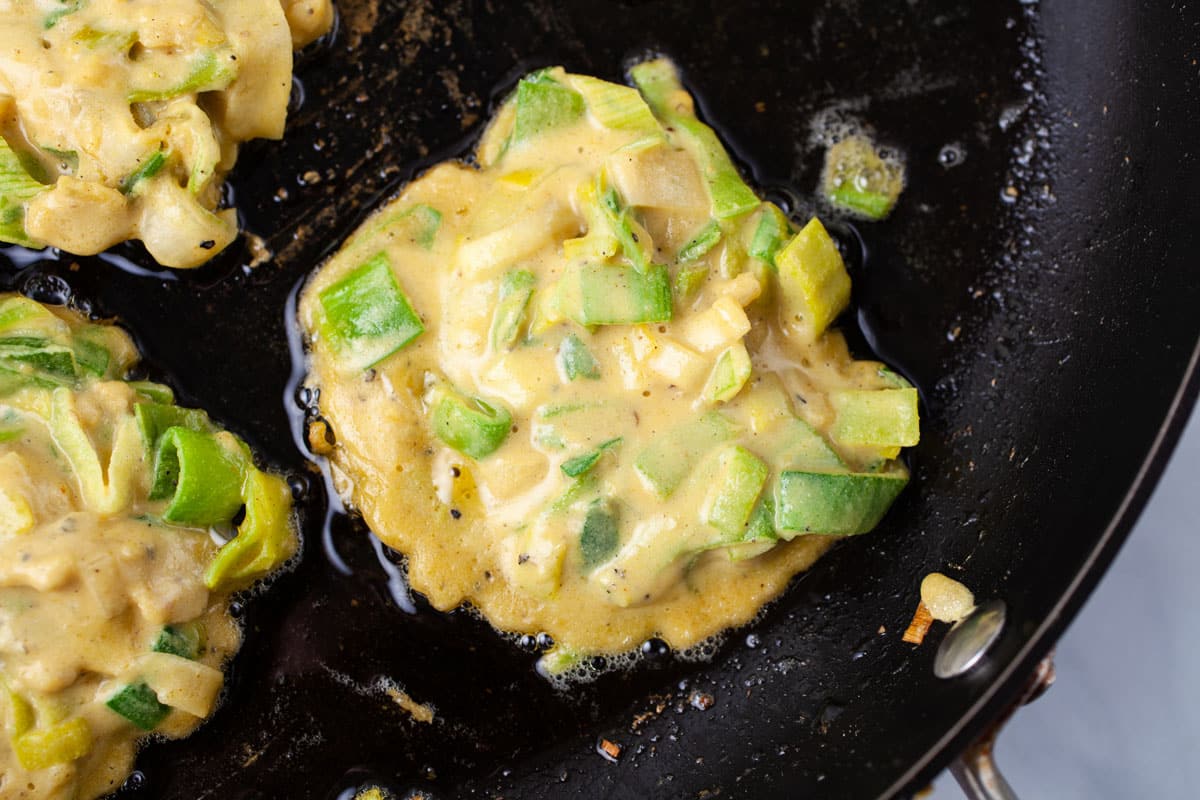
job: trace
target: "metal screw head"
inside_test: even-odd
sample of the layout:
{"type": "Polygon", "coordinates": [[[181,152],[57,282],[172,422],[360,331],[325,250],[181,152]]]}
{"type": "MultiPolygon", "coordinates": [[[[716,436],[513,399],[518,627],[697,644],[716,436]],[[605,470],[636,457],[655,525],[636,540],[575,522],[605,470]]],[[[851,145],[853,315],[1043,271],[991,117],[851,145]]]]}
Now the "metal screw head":
{"type": "Polygon", "coordinates": [[[946,634],[935,656],[933,671],[937,677],[945,679],[956,677],[968,671],[978,663],[999,636],[1006,620],[1006,607],[1002,600],[993,600],[980,605],[965,618],[956,623],[946,634]]]}

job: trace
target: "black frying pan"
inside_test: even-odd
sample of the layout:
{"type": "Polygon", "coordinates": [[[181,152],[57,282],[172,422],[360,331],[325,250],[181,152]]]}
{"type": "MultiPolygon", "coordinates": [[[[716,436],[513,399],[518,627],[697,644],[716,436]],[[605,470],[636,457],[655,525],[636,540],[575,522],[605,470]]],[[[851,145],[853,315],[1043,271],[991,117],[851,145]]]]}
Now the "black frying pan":
{"type": "Polygon", "coordinates": [[[303,57],[287,141],[246,146],[232,185],[247,228],[264,236],[276,258],[249,271],[241,244],[193,274],[131,273],[151,262],[134,246],[97,260],[7,250],[3,281],[40,298],[71,297],[100,314],[120,316],[133,331],[153,372],[166,373],[186,401],[208,408],[306,486],[304,560],[267,595],[245,604],[247,644],[233,665],[228,701],[210,722],[188,741],[149,746],[122,798],[330,798],[367,780],[442,797],[874,797],[918,789],[1009,703],[1111,560],[1149,493],[1197,391],[1198,280],[1197,13],[1159,0],[1058,0],[1054,3],[840,2],[391,3],[344,0],[338,35],[303,57]],[[323,484],[292,437],[298,411],[285,308],[293,289],[376,203],[429,163],[466,153],[496,100],[523,70],[553,62],[612,79],[648,50],[670,54],[754,179],[801,218],[811,212],[822,152],[808,143],[812,115],[839,103],[906,154],[911,182],[896,213],[885,224],[834,224],[850,255],[857,307],[843,319],[857,351],[896,363],[923,390],[925,437],[912,456],[915,480],[876,533],[842,543],[748,629],[731,632],[707,664],[656,657],[562,697],[532,673],[534,659],[468,614],[400,610],[370,539],[357,523],[337,514],[323,537],[323,484]],[[979,597],[1006,600],[1009,622],[988,658],[966,677],[941,682],[930,671],[939,633],[919,649],[900,642],[923,575],[934,568],[960,575],[979,597]],[[385,676],[438,709],[433,725],[416,723],[371,687],[385,676]],[[595,753],[599,736],[624,747],[616,765],[595,753]],[[947,164],[954,142],[966,157],[947,164]]]}

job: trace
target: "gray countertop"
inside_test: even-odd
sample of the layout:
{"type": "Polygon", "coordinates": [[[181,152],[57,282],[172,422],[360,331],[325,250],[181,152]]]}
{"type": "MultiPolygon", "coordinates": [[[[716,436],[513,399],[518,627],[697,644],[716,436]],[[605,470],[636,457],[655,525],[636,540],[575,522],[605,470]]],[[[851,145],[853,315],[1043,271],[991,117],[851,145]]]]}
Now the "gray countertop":
{"type": "MultiPolygon", "coordinates": [[[[1200,637],[1194,636],[1200,604],[1200,442],[1200,414],[1193,415],[1163,477],[1117,559],[1059,643],[1056,656],[1057,682],[1042,698],[1019,711],[1002,732],[996,751],[997,762],[1021,800],[1112,800],[1132,798],[1178,799],[1200,797],[1200,698],[1200,637]]],[[[952,800],[963,797],[949,773],[941,775],[929,800],[952,800]]]]}

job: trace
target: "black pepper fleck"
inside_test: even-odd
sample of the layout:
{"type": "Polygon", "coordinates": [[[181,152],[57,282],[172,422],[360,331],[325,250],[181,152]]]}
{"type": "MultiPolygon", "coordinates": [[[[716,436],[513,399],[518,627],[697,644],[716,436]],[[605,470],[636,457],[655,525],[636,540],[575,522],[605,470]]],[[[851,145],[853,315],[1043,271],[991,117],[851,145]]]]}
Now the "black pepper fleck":
{"type": "Polygon", "coordinates": [[[462,514],[460,510],[453,508],[449,511],[453,519],[457,520],[461,518],[462,514]]]}

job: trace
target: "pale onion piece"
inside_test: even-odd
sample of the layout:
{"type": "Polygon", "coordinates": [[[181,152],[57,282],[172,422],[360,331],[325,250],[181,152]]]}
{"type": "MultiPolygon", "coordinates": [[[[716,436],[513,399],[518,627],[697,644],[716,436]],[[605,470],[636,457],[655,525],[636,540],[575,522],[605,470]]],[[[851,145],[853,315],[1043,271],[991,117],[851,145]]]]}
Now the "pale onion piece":
{"type": "Polygon", "coordinates": [[[516,587],[535,597],[550,598],[559,588],[568,547],[562,536],[563,530],[560,526],[548,525],[544,517],[539,517],[530,527],[524,535],[512,537],[505,542],[505,556],[502,563],[506,578],[516,587]]]}
{"type": "Polygon", "coordinates": [[[732,279],[721,289],[721,293],[734,299],[743,307],[747,306],[762,294],[762,285],[759,279],[753,274],[749,272],[742,272],[732,279]]]}
{"type": "Polygon", "coordinates": [[[707,213],[710,202],[695,162],[687,152],[673,148],[664,142],[660,145],[630,150],[620,150],[608,158],[606,165],[613,180],[626,204],[637,207],[667,209],[707,213]]]}
{"type": "Polygon", "coordinates": [[[745,336],[751,330],[751,324],[741,304],[733,297],[725,295],[717,299],[710,308],[687,319],[682,326],[681,338],[698,351],[706,353],[724,349],[745,336]]]}
{"type": "Polygon", "coordinates": [[[154,259],[164,266],[182,268],[199,266],[229,245],[237,235],[236,213],[231,208],[214,213],[199,205],[194,197],[171,180],[150,180],[146,185],[143,195],[142,213],[138,226],[139,236],[154,259]]]}
{"type": "Polygon", "coordinates": [[[223,675],[221,671],[199,662],[166,653],[152,652],[141,655],[137,660],[134,671],[153,689],[160,702],[200,718],[207,718],[212,711],[223,684],[223,675]]]}
{"type": "Polygon", "coordinates": [[[646,364],[651,370],[670,383],[690,392],[698,387],[705,379],[711,366],[711,360],[702,357],[697,353],[665,336],[651,337],[655,347],[646,359],[646,364]]]}
{"type": "Polygon", "coordinates": [[[477,279],[509,266],[543,248],[550,242],[557,242],[572,237],[577,231],[579,221],[569,206],[552,195],[541,209],[531,209],[506,225],[488,234],[463,240],[458,250],[456,261],[457,267],[477,279]]]}
{"type": "Polygon", "coordinates": [[[213,95],[212,108],[214,118],[229,136],[238,140],[258,138],[278,139],[283,135],[292,84],[292,35],[280,0],[262,0],[231,2],[226,0],[212,3],[222,18],[230,43],[237,58],[237,77],[226,90],[213,95]]]}
{"type": "Polygon", "coordinates": [[[284,13],[290,29],[293,49],[299,49],[314,41],[331,29],[333,18],[333,8],[330,0],[283,0],[284,13]]]}
{"type": "Polygon", "coordinates": [[[29,485],[29,477],[23,461],[17,453],[11,452],[0,458],[0,488],[0,517],[0,537],[18,536],[27,533],[35,527],[36,520],[27,498],[23,492],[29,485]]]}
{"type": "Polygon", "coordinates": [[[974,595],[966,586],[940,573],[935,572],[927,575],[922,581],[920,590],[921,600],[933,618],[943,622],[957,622],[971,613],[975,607],[974,595]]]}
{"type": "Polygon", "coordinates": [[[131,237],[134,230],[134,216],[128,206],[125,196],[115,189],[98,183],[89,182],[70,176],[60,176],[53,188],[38,195],[28,202],[25,213],[25,226],[27,234],[34,240],[52,242],[56,246],[78,255],[90,255],[98,253],[131,237]]]}

